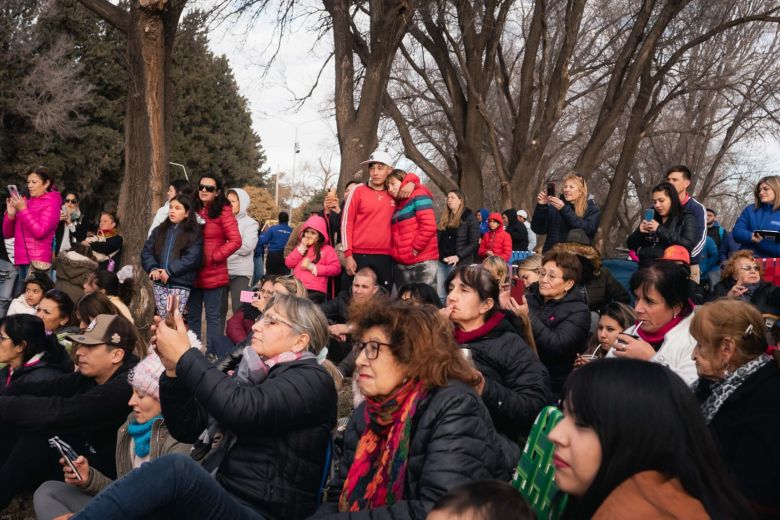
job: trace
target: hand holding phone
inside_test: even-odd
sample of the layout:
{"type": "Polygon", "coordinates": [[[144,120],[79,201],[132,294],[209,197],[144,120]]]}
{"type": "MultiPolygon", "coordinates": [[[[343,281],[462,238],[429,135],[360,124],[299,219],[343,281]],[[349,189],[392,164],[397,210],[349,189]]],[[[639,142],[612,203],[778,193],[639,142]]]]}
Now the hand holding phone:
{"type": "Polygon", "coordinates": [[[69,468],[77,481],[84,481],[84,476],[82,475],[74,462],[78,459],[82,459],[79,462],[83,465],[86,461],[85,457],[80,457],[72,448],[69,444],[61,440],[57,435],[48,440],[50,446],[57,450],[60,454],[62,458],[62,462],[69,468]]]}
{"type": "Polygon", "coordinates": [[[548,182],[546,188],[546,193],[548,197],[552,197],[555,196],[555,186],[556,188],[555,182],[548,182]]]}
{"type": "Polygon", "coordinates": [[[650,221],[654,219],[655,212],[654,208],[647,208],[645,211],[644,216],[644,220],[646,221],[650,221]]]}
{"type": "Polygon", "coordinates": [[[12,184],[13,185],[8,185],[7,187],[10,197],[12,200],[20,198],[20,195],[17,186],[12,184]]]}
{"type": "Polygon", "coordinates": [[[240,302],[245,303],[251,303],[257,299],[257,296],[255,291],[250,291],[242,290],[240,293],[240,302]]]}
{"type": "Polygon", "coordinates": [[[518,304],[522,305],[524,296],[525,288],[525,280],[521,278],[513,276],[510,292],[511,297],[515,299],[518,304]]]}

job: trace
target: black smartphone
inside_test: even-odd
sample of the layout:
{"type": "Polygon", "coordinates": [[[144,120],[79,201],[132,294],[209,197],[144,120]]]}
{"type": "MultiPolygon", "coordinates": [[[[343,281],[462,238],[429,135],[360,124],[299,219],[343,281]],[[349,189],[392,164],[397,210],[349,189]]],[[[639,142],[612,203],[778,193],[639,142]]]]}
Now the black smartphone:
{"type": "Polygon", "coordinates": [[[50,446],[56,449],[74,473],[79,481],[85,480],[73,463],[78,456],[78,454],[65,442],[61,440],[57,435],[48,440],[50,446]]]}
{"type": "Polygon", "coordinates": [[[555,195],[555,182],[548,182],[547,185],[546,192],[548,197],[556,196],[555,195]]]}

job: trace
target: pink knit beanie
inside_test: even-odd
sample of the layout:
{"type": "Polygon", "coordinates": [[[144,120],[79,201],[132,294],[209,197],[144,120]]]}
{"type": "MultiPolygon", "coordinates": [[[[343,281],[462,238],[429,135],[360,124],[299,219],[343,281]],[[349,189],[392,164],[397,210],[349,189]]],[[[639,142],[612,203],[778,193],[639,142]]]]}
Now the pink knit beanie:
{"type": "Polygon", "coordinates": [[[164,368],[157,354],[153,352],[137,364],[131,371],[128,377],[128,380],[133,389],[144,394],[150,395],[159,401],[159,379],[164,370],[164,368]]]}

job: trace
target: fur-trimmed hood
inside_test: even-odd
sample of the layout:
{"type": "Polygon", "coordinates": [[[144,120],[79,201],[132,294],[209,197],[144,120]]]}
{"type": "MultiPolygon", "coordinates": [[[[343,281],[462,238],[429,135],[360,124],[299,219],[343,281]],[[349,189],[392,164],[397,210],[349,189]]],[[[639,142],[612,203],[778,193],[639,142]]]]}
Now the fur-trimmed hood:
{"type": "Polygon", "coordinates": [[[588,282],[591,278],[600,276],[602,265],[600,255],[595,247],[586,244],[570,242],[562,242],[554,245],[552,249],[556,251],[564,251],[576,254],[579,258],[583,266],[582,283],[583,285],[588,282]]]}

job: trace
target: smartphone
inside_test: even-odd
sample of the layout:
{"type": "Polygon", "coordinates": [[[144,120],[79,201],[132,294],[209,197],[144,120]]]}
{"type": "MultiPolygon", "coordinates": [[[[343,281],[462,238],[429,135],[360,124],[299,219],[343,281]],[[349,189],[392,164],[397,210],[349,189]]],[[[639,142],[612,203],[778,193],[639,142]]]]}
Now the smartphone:
{"type": "Polygon", "coordinates": [[[7,187],[9,194],[11,198],[18,198],[20,197],[18,189],[16,185],[8,185],[7,187]]]}
{"type": "Polygon", "coordinates": [[[650,221],[654,219],[654,215],[655,213],[654,208],[647,208],[645,211],[644,216],[644,220],[646,221],[650,221]]]}
{"type": "Polygon", "coordinates": [[[521,278],[514,278],[510,289],[510,293],[511,297],[515,299],[518,304],[522,305],[525,289],[525,281],[521,278]]]}
{"type": "Polygon", "coordinates": [[[48,440],[50,446],[56,449],[74,473],[79,481],[83,481],[84,479],[76,467],[73,463],[78,456],[78,454],[65,442],[61,440],[57,435],[48,440]]]}
{"type": "Polygon", "coordinates": [[[175,329],[176,325],[174,315],[178,307],[179,297],[172,294],[167,296],[166,306],[167,316],[165,322],[167,326],[175,329]]]}
{"type": "Polygon", "coordinates": [[[241,291],[240,294],[240,302],[245,303],[251,303],[257,299],[255,291],[241,291]]]}
{"type": "Polygon", "coordinates": [[[547,183],[546,192],[547,196],[550,197],[555,196],[555,182],[549,182],[547,183]]]}

